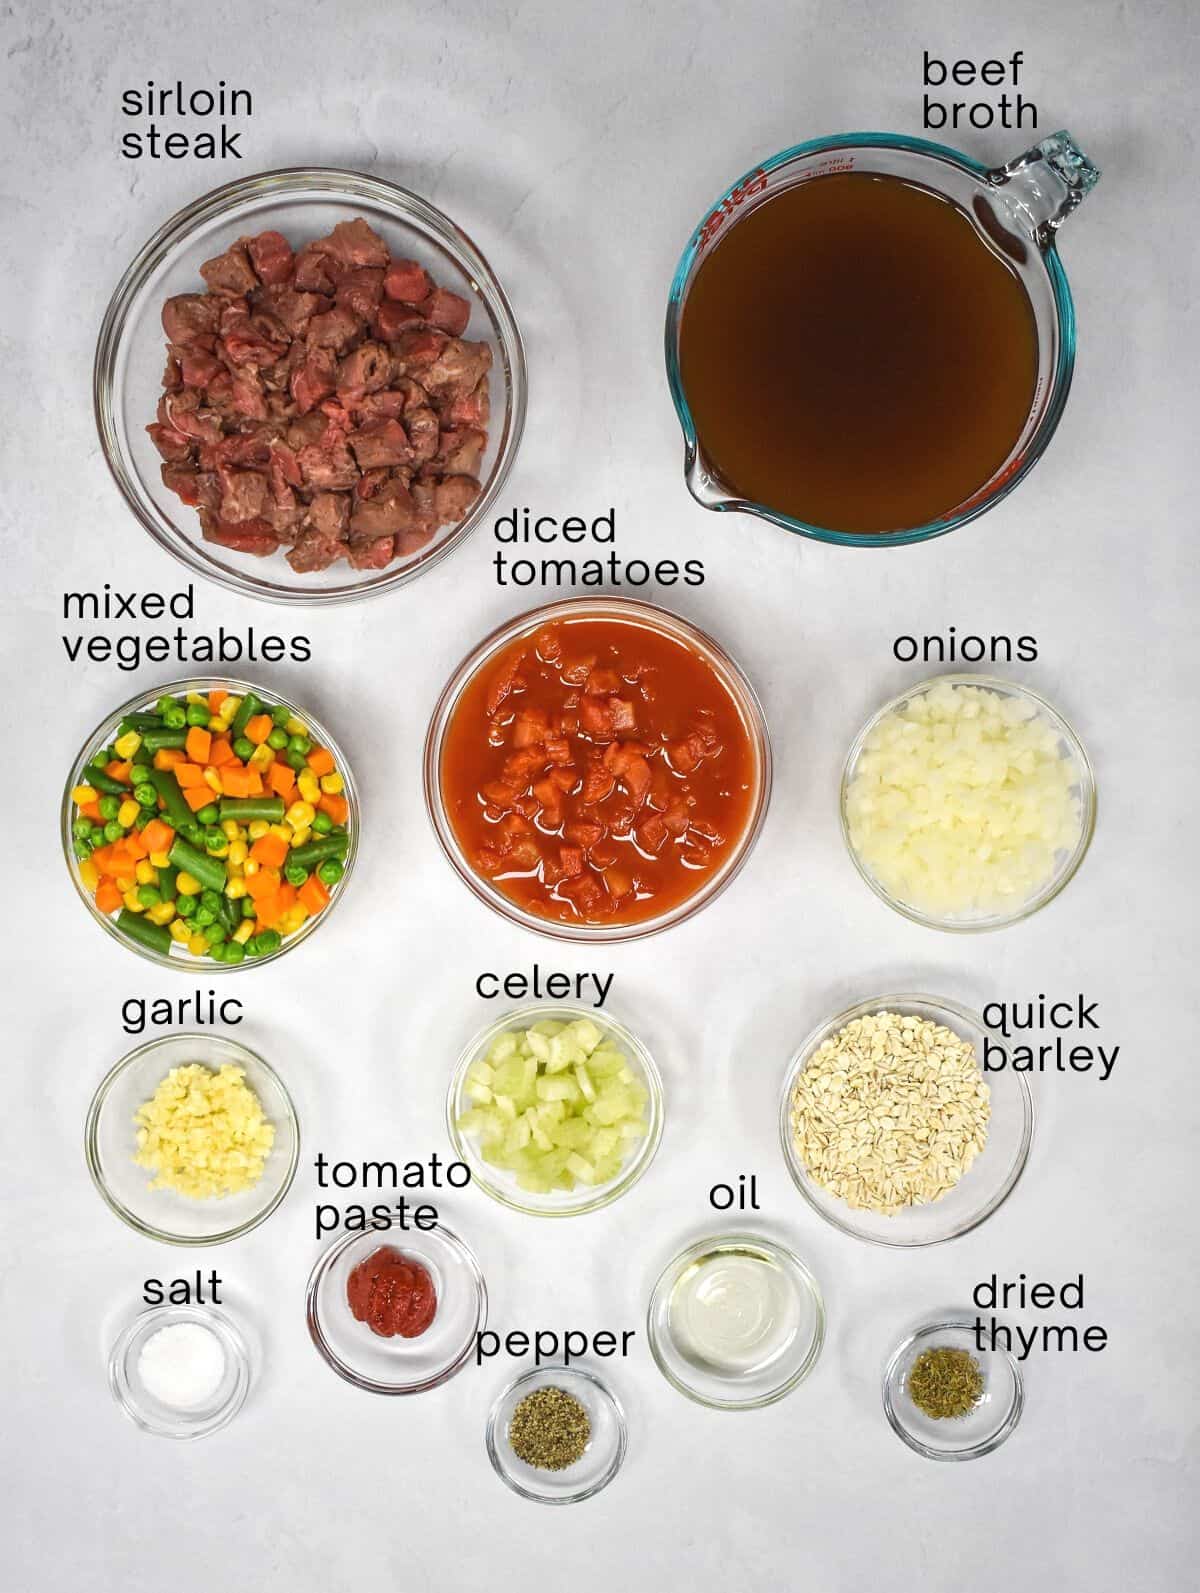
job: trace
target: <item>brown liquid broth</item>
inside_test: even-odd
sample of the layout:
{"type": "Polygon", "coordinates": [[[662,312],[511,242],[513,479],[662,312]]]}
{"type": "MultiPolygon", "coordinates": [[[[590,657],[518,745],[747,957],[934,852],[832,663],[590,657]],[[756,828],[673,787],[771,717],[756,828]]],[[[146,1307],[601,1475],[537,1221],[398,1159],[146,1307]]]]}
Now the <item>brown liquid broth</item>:
{"type": "Polygon", "coordinates": [[[955,204],[901,179],[853,173],[819,177],[780,192],[729,227],[696,274],[684,305],[680,335],[681,378],[705,459],[720,480],[735,494],[824,529],[863,534],[903,530],[943,517],[978,491],[1004,463],[1022,431],[1034,400],[1038,344],[1032,306],[1018,277],[955,204]]]}

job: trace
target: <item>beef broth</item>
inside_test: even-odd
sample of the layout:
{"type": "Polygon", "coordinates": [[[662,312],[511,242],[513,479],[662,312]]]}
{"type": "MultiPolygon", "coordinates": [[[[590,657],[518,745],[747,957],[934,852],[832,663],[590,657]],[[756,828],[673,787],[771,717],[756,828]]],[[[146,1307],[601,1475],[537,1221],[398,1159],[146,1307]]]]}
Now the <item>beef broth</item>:
{"type": "Polygon", "coordinates": [[[945,516],[983,487],[1008,458],[1034,403],[1038,344],[1033,309],[1019,277],[958,206],[929,190],[894,177],[849,173],[818,177],[773,195],[721,235],[689,286],[680,329],[680,376],[704,457],[726,487],[740,496],[824,529],[865,534],[911,529],[945,516]]]}

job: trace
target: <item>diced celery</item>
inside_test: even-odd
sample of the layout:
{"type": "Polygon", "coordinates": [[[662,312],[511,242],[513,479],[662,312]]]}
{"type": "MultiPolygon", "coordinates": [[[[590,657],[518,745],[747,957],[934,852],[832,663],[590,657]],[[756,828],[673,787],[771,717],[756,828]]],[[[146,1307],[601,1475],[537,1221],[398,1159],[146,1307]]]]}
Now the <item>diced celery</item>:
{"type": "Polygon", "coordinates": [[[529,1033],[544,1036],[548,1038],[557,1035],[563,1031],[566,1025],[559,1020],[540,1020],[531,1026],[529,1033]]]}
{"type": "Polygon", "coordinates": [[[606,1048],[600,1048],[591,1053],[588,1059],[588,1071],[594,1079],[606,1077],[619,1074],[626,1065],[625,1059],[620,1052],[606,1048]]]}
{"type": "Polygon", "coordinates": [[[579,1181],[586,1184],[593,1184],[597,1181],[595,1168],[593,1164],[577,1152],[572,1152],[568,1157],[565,1170],[569,1172],[579,1181]]]}
{"type": "Polygon", "coordinates": [[[546,1101],[562,1101],[566,1102],[578,1100],[581,1094],[579,1087],[574,1080],[559,1076],[552,1078],[539,1078],[536,1088],[539,1099],[546,1101]]]}
{"type": "Polygon", "coordinates": [[[467,1073],[467,1079],[489,1086],[493,1083],[495,1069],[486,1061],[479,1059],[472,1063],[467,1073]]]}
{"type": "Polygon", "coordinates": [[[469,1100],[478,1105],[485,1105],[493,1101],[493,1092],[485,1083],[476,1081],[469,1081],[465,1092],[469,1100]]]}
{"type": "Polygon", "coordinates": [[[527,1038],[527,1044],[530,1053],[542,1062],[548,1062],[550,1055],[550,1042],[547,1037],[530,1029],[527,1038]]]}
{"type": "Polygon", "coordinates": [[[514,1121],[518,1114],[515,1103],[510,1096],[502,1095],[495,1095],[494,1104],[502,1115],[510,1121],[514,1121]]]}
{"type": "Polygon", "coordinates": [[[518,1052],[520,1036],[513,1032],[506,1032],[497,1037],[490,1049],[487,1060],[493,1064],[501,1062],[518,1052]]]}
{"type": "Polygon", "coordinates": [[[587,1069],[583,1063],[578,1063],[574,1069],[574,1076],[585,1099],[590,1102],[594,1102],[597,1097],[597,1093],[587,1069]]]}
{"type": "Polygon", "coordinates": [[[575,1042],[582,1050],[585,1056],[589,1056],[599,1046],[603,1036],[602,1032],[595,1023],[588,1019],[578,1019],[570,1027],[570,1032],[575,1042]]]}

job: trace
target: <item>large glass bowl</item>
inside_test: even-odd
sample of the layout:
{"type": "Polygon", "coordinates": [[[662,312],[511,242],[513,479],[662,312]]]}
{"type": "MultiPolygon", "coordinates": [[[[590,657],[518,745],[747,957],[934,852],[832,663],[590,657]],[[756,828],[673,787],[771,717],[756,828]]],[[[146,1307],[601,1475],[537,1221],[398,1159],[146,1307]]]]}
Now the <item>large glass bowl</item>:
{"type": "Polygon", "coordinates": [[[236,1041],[214,1034],[170,1034],[142,1045],[116,1063],[97,1088],[85,1124],[85,1158],[95,1186],[111,1210],[136,1231],[156,1240],[183,1246],[209,1246],[237,1239],[261,1224],[278,1208],[290,1189],[298,1163],[299,1128],[292,1100],[276,1072],[265,1060],[236,1041]],[[197,1063],[215,1070],[226,1064],[239,1067],[276,1133],[259,1182],[252,1189],[214,1199],[193,1200],[171,1189],[151,1189],[152,1173],[135,1163],[136,1137],[134,1114],[173,1068],[197,1063]]]}
{"type": "Polygon", "coordinates": [[[855,737],[847,755],[841,779],[839,805],[842,835],[852,861],[861,878],[883,902],[918,925],[954,933],[971,933],[999,929],[1024,920],[1054,899],[1070,883],[1088,850],[1095,830],[1097,799],[1095,773],[1084,746],[1068,721],[1044,698],[1026,686],[988,676],[962,673],[929,678],[893,698],[874,713],[855,737]],[[847,805],[848,793],[873,730],[887,717],[938,685],[971,686],[1026,703],[1047,723],[1057,739],[1061,755],[1070,759],[1077,773],[1072,789],[1080,808],[1080,831],[1074,847],[1059,852],[1052,875],[1031,896],[1015,901],[1007,911],[969,912],[948,916],[929,913],[889,892],[854,848],[847,805]]]}
{"type": "Polygon", "coordinates": [[[388,181],[352,171],[302,167],[247,176],[202,196],[167,221],[144,245],[118,283],[102,324],[95,359],[93,391],[96,421],[106,461],[131,511],[152,537],[189,569],[234,590],[268,600],[305,604],[334,603],[373,595],[408,582],[438,563],[486,518],[510,470],[523,431],[526,403],[526,369],[522,342],[509,302],[493,271],[468,235],[426,200],[388,181]],[[441,285],[467,298],[473,310],[465,336],[490,343],[493,355],[488,446],[480,467],[481,493],[461,523],[442,527],[429,544],[414,555],[378,571],[353,571],[343,561],[323,572],[296,575],[280,553],[262,559],[202,541],[197,514],[162,485],[159,456],[144,429],[155,420],[166,348],[160,318],[163,302],[176,294],[203,290],[198,267],[242,237],[268,228],[280,231],[296,246],[329,232],[340,221],[364,217],[398,256],[417,259],[441,285]]]}
{"type": "Polygon", "coordinates": [[[161,967],[187,970],[201,977],[240,971],[277,960],[319,928],[329,917],[346,892],[357,853],[360,828],[360,808],[354,780],[343,751],[311,713],[272,690],[228,677],[198,677],[170,682],[131,698],[98,726],[85,741],[75,759],[63,795],[60,829],[64,855],[74,886],[94,921],[119,944],[161,967]],[[284,705],[312,729],[315,741],[331,750],[344,782],[344,794],[349,806],[347,826],[349,841],[343,876],[332,891],[330,903],[318,915],[308,918],[299,930],[283,939],[278,951],[234,964],[220,963],[209,957],[195,957],[175,941],[166,957],[130,938],[117,929],[116,917],[102,913],[79,875],[79,865],[72,848],[73,803],[70,792],[84,780],[85,771],[94,753],[111,742],[120,723],[128,714],[152,709],[162,695],[206,694],[215,689],[241,696],[253,690],[270,703],[284,705]]]}
{"type": "Polygon", "coordinates": [[[891,1216],[850,1206],[813,1180],[794,1145],[790,1114],[791,1098],[797,1079],[819,1047],[855,1019],[885,1011],[914,1016],[942,1025],[973,1045],[981,1068],[987,1031],[982,1018],[951,1000],[923,995],[884,995],[858,1004],[827,1020],[804,1041],[788,1068],[780,1098],[780,1137],[786,1166],[801,1195],[822,1218],[843,1232],[879,1245],[901,1248],[928,1246],[958,1237],[979,1225],[1001,1205],[1013,1189],[1026,1164],[1033,1134],[1034,1114],[1032,1098],[1024,1076],[1007,1067],[984,1075],[990,1090],[991,1113],[985,1147],[959,1182],[933,1203],[906,1207],[891,1216]]]}
{"type": "Polygon", "coordinates": [[[540,1216],[563,1217],[598,1210],[622,1196],[641,1178],[654,1158],[661,1140],[664,1120],[662,1082],[649,1050],[625,1027],[600,1010],[551,1004],[526,1006],[508,1013],[477,1034],[459,1057],[447,1096],[447,1128],[456,1156],[470,1167],[473,1182],[497,1201],[513,1209],[540,1216]],[[478,1141],[461,1130],[457,1121],[470,1106],[466,1093],[468,1071],[473,1062],[485,1056],[494,1040],[509,1030],[527,1029],[540,1020],[570,1022],[586,1017],[615,1040],[648,1091],[647,1128],[615,1178],[600,1186],[579,1185],[572,1191],[553,1191],[542,1196],[519,1188],[515,1174],[492,1165],[483,1158],[478,1141]]]}
{"type": "Polygon", "coordinates": [[[481,641],[464,659],[447,682],[433,712],[425,744],[424,785],[427,808],[437,839],[452,866],[476,897],[510,921],[535,933],[561,940],[606,943],[636,940],[683,922],[716,898],[734,879],[747,860],[765,820],[772,785],[772,756],[764,713],[756,693],[741,669],[711,637],[683,618],[651,603],[616,597],[580,598],[551,603],[512,619],[481,641]],[[613,619],[659,631],[699,654],[712,666],[743,720],[755,763],[755,791],[745,827],[723,862],[692,895],[654,917],[628,924],[558,922],[526,911],[474,870],[457,837],[443,798],[441,777],[442,747],[458,704],[474,676],[517,638],[532,636],[550,623],[581,618],[613,619]]]}

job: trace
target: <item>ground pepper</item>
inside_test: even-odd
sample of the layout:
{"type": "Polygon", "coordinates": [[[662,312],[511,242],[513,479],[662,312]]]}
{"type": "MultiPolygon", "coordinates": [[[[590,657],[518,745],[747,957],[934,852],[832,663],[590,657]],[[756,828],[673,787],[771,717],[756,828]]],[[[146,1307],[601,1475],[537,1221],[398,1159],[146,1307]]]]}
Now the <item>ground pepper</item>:
{"type": "Polygon", "coordinates": [[[540,1388],[526,1396],[515,1407],[508,1428],[509,1445],[520,1460],[541,1470],[561,1471],[576,1463],[584,1455],[591,1436],[591,1423],[586,1409],[576,1398],[562,1389],[551,1386],[540,1388]]]}
{"type": "Polygon", "coordinates": [[[978,1361],[967,1351],[949,1346],[940,1346],[926,1350],[918,1356],[909,1373],[907,1383],[909,1396],[923,1413],[934,1419],[961,1418],[974,1409],[983,1393],[984,1377],[978,1361]]]}

